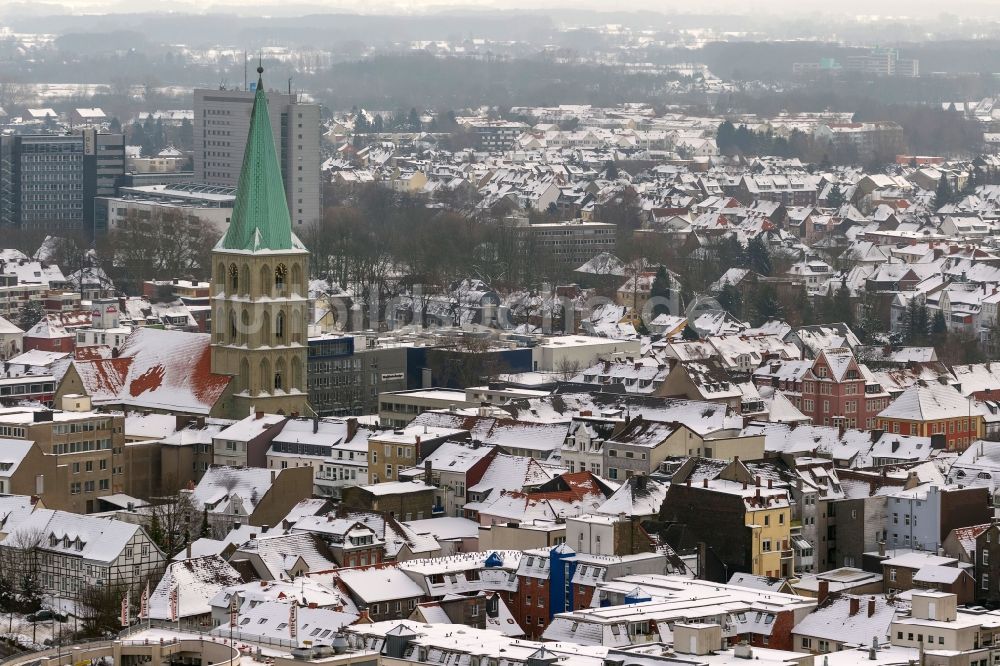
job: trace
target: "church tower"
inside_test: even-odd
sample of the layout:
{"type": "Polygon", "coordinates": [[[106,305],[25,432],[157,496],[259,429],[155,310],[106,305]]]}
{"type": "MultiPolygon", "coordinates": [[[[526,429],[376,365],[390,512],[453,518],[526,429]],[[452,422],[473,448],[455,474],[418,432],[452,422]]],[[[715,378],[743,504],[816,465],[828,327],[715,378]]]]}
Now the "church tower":
{"type": "Polygon", "coordinates": [[[280,169],[272,134],[262,77],[263,67],[258,67],[258,79],[244,158],[230,224],[226,233],[213,250],[212,292],[212,372],[234,376],[233,418],[243,418],[252,410],[286,414],[307,414],[306,364],[308,301],[308,252],[293,232],[280,169]]]}

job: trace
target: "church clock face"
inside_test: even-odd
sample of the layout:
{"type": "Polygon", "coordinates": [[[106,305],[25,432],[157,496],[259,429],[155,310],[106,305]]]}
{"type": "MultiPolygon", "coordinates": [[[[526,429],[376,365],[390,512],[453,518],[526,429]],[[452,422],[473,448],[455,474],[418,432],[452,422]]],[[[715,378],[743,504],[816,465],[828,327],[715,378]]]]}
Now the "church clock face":
{"type": "Polygon", "coordinates": [[[280,288],[284,286],[286,281],[288,270],[284,263],[281,263],[276,266],[275,271],[275,285],[280,288]]]}

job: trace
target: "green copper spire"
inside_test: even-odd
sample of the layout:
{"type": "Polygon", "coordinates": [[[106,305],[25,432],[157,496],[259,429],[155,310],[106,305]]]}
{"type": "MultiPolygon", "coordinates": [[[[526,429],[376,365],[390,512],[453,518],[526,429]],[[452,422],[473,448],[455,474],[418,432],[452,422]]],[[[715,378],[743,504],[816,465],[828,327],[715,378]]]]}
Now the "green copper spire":
{"type": "Polygon", "coordinates": [[[263,67],[258,66],[257,71],[259,75],[251,116],[249,132],[230,225],[217,248],[242,251],[287,250],[295,248],[295,241],[291,229],[291,220],[287,205],[283,179],[275,148],[262,78],[263,67]]]}

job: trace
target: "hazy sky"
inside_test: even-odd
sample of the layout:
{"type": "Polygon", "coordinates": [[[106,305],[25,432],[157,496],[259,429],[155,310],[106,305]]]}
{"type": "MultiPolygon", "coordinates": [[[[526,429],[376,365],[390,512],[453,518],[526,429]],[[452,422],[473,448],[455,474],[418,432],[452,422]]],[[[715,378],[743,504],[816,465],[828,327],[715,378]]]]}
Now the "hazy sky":
{"type": "MultiPolygon", "coordinates": [[[[996,0],[951,0],[943,3],[937,0],[841,0],[834,4],[826,0],[301,0],[286,3],[273,0],[126,0],[51,0],[43,4],[55,9],[61,6],[76,12],[139,11],[147,8],[168,11],[205,11],[213,8],[252,14],[255,8],[281,6],[301,6],[304,11],[326,10],[371,13],[404,13],[434,11],[449,7],[496,9],[560,7],[590,9],[607,12],[645,10],[673,13],[723,12],[737,14],[779,13],[784,14],[834,14],[844,17],[845,11],[852,14],[892,16],[935,16],[947,12],[970,17],[976,15],[995,15],[998,9],[996,0]]],[[[42,2],[24,2],[34,14],[39,12],[42,2]]],[[[21,3],[5,0],[8,10],[21,3]]]]}

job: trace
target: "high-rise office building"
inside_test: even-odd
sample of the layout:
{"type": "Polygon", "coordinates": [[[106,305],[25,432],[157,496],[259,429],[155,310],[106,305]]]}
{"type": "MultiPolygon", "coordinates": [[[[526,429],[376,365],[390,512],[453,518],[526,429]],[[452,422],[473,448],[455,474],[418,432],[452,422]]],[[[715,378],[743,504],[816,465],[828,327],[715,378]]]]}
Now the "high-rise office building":
{"type": "Polygon", "coordinates": [[[76,135],[13,135],[0,137],[0,226],[47,231],[77,231],[94,234],[94,198],[98,196],[113,196],[125,169],[124,137],[120,134],[104,134],[88,128],[76,135]]]}
{"type": "MultiPolygon", "coordinates": [[[[320,214],[320,122],[318,105],[298,102],[297,96],[270,91],[267,95],[272,133],[278,156],[293,228],[301,229],[318,221],[320,214]]],[[[196,182],[236,188],[243,163],[245,142],[250,124],[250,114],[255,95],[254,91],[195,89],[194,94],[194,178],[196,182]]]]}

